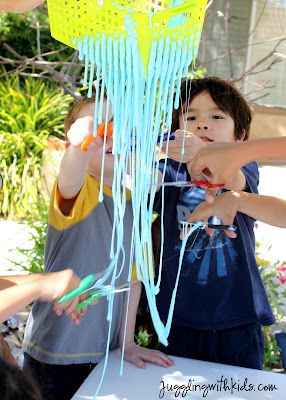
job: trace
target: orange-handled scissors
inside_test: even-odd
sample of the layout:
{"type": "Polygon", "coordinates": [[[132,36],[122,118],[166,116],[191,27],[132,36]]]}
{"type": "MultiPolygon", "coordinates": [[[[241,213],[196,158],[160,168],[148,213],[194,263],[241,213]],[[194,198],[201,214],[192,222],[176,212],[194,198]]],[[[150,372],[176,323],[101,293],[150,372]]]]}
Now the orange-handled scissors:
{"type": "MultiPolygon", "coordinates": [[[[91,134],[85,138],[81,145],[81,150],[85,151],[86,153],[88,145],[94,140],[94,136],[95,135],[91,134]]],[[[101,137],[102,139],[104,136],[106,123],[104,121],[97,129],[97,136],[101,137]]],[[[107,137],[111,137],[113,132],[113,125],[112,121],[111,121],[107,123],[107,128],[106,135],[107,137]]]]}

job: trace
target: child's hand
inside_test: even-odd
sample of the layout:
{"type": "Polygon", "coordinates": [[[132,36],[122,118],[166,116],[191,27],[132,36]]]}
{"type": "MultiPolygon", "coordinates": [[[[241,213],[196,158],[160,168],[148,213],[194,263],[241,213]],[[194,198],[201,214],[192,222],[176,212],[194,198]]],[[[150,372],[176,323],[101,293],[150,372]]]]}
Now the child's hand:
{"type": "Polygon", "coordinates": [[[166,368],[175,364],[168,356],[163,353],[159,351],[141,347],[132,342],[132,343],[126,345],[124,353],[124,359],[134,364],[139,368],[146,368],[146,362],[150,362],[152,363],[166,368]]]}
{"type": "Polygon", "coordinates": [[[78,287],[81,281],[74,272],[70,269],[66,269],[58,272],[39,274],[39,278],[41,282],[39,300],[44,301],[54,301],[78,287]]]}
{"type": "MultiPolygon", "coordinates": [[[[193,223],[198,221],[207,222],[210,217],[214,216],[218,216],[222,221],[223,225],[232,225],[236,214],[238,209],[238,199],[236,192],[225,192],[220,195],[215,197],[213,203],[210,204],[206,201],[200,204],[194,211],[185,221],[193,223]]],[[[224,230],[226,235],[231,238],[236,238],[237,234],[235,232],[228,230],[224,230]]],[[[213,234],[213,229],[206,228],[207,233],[211,235],[213,234]]],[[[183,230],[180,233],[180,239],[183,240],[183,230]]]]}
{"type": "MultiPolygon", "coordinates": [[[[67,134],[68,139],[71,144],[76,147],[81,147],[82,143],[88,138],[92,135],[93,131],[94,121],[93,117],[89,116],[86,116],[79,118],[72,124],[70,129],[67,134]]],[[[88,151],[98,151],[102,152],[104,143],[104,138],[100,135],[95,137],[87,144],[86,149],[88,151]]],[[[107,153],[112,150],[113,140],[110,134],[106,139],[105,152],[107,153]]]]}
{"type": "MultiPolygon", "coordinates": [[[[186,163],[190,162],[197,152],[201,149],[206,145],[203,141],[192,133],[182,130],[177,130],[174,134],[176,139],[169,141],[168,150],[168,155],[167,153],[168,158],[172,159],[176,161],[186,163]],[[184,154],[182,156],[182,150],[184,150],[184,154]]],[[[163,143],[162,150],[166,152],[167,141],[163,143]]]]}
{"type": "Polygon", "coordinates": [[[235,152],[241,150],[237,142],[225,143],[215,142],[217,143],[212,143],[198,152],[192,161],[192,165],[189,171],[193,179],[199,180],[204,179],[214,183],[227,183],[230,178],[240,169],[243,164],[239,153],[235,152]]]}
{"type": "MultiPolygon", "coordinates": [[[[41,280],[40,285],[40,293],[39,300],[46,301],[54,301],[78,287],[81,281],[74,273],[71,269],[67,269],[59,272],[41,274],[39,279],[41,280]]],[[[80,318],[85,312],[85,310],[75,311],[77,304],[87,298],[87,294],[85,293],[70,300],[59,304],[54,302],[54,310],[59,317],[63,311],[77,324],[79,324],[80,318]]]]}
{"type": "Polygon", "coordinates": [[[90,116],[83,116],[83,117],[76,119],[76,120],[71,126],[68,132],[67,133],[67,137],[69,141],[73,146],[80,147],[82,143],[87,137],[93,133],[94,123],[94,118],[90,116]]]}

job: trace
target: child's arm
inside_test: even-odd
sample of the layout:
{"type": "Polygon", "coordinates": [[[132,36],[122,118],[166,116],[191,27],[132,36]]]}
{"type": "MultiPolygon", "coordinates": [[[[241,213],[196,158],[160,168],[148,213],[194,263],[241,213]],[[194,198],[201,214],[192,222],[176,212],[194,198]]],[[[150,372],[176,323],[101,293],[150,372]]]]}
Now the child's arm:
{"type": "Polygon", "coordinates": [[[279,137],[281,138],[262,139],[244,142],[228,143],[217,143],[211,144],[200,150],[193,160],[189,172],[194,179],[201,179],[204,177],[213,182],[226,183],[230,177],[244,165],[254,160],[265,161],[274,161],[285,162],[286,158],[286,137],[279,137]]]}
{"type": "Polygon", "coordinates": [[[238,171],[235,171],[233,175],[231,175],[225,183],[225,188],[229,190],[236,191],[242,191],[247,189],[247,184],[245,176],[242,170],[239,169],[238,171]]]}
{"type": "Polygon", "coordinates": [[[58,189],[63,199],[72,199],[78,194],[84,182],[90,156],[90,151],[85,152],[81,150],[80,146],[86,137],[88,137],[93,130],[93,118],[89,116],[84,116],[86,117],[79,118],[72,124],[67,134],[70,143],[62,159],[58,181],[58,189]]]}
{"type": "MultiPolygon", "coordinates": [[[[54,301],[70,291],[78,287],[80,283],[80,279],[75,275],[71,269],[67,269],[62,271],[53,273],[34,274],[25,276],[4,276],[0,277],[0,321],[3,321],[15,313],[35,300],[38,299],[42,301],[54,301]]],[[[78,323],[80,315],[72,312],[80,299],[76,297],[75,301],[63,303],[63,305],[56,307],[56,312],[59,316],[65,308],[68,315],[78,323]]]]}
{"type": "MultiPolygon", "coordinates": [[[[211,204],[207,202],[201,203],[189,217],[186,221],[190,222],[203,221],[207,222],[209,217],[214,216],[214,215],[220,217],[224,225],[232,225],[237,212],[241,212],[265,223],[283,228],[286,228],[286,200],[279,199],[274,197],[243,192],[223,192],[220,196],[216,196],[214,202],[211,204]]],[[[237,237],[233,232],[225,231],[231,237],[237,237]]]]}
{"type": "MultiPolygon", "coordinates": [[[[197,179],[196,178],[191,171],[192,164],[194,159],[196,159],[196,155],[200,153],[212,145],[206,145],[202,140],[192,133],[182,130],[177,130],[175,133],[175,139],[169,142],[168,148],[168,152],[167,156],[172,159],[178,162],[186,163],[189,173],[193,180],[197,179]]],[[[231,190],[244,190],[246,187],[246,181],[243,172],[239,170],[240,167],[233,171],[231,175],[229,175],[227,180],[222,182],[218,180],[213,182],[218,183],[225,183],[227,188],[231,190]]],[[[162,149],[166,151],[167,142],[164,142],[162,149]]],[[[202,176],[199,177],[202,179],[202,176]]]]}
{"type": "Polygon", "coordinates": [[[26,12],[33,9],[38,6],[45,1],[43,0],[0,0],[0,11],[11,12],[26,12]]]}
{"type": "MultiPolygon", "coordinates": [[[[82,151],[80,147],[83,142],[93,131],[93,117],[89,116],[84,116],[78,118],[71,126],[67,135],[70,143],[62,159],[58,181],[58,187],[60,194],[63,199],[75,199],[83,185],[86,174],[88,170],[90,158],[92,154],[96,155],[99,163],[101,163],[101,159],[103,154],[103,149],[104,141],[102,137],[96,136],[92,142],[88,144],[87,151],[82,151]]],[[[112,138],[108,137],[106,141],[105,151],[108,152],[112,147],[112,138]]]]}
{"type": "Polygon", "coordinates": [[[31,279],[32,276],[33,278],[33,279],[40,274],[36,274],[30,275],[24,274],[22,275],[8,275],[0,276],[0,291],[7,288],[12,286],[21,284],[27,280],[31,279]]]}
{"type": "Polygon", "coordinates": [[[83,185],[87,169],[89,158],[89,154],[84,152],[80,148],[70,145],[66,151],[61,162],[60,171],[58,179],[58,187],[60,194],[63,199],[71,199],[76,197],[83,185]]]}
{"type": "MultiPolygon", "coordinates": [[[[130,300],[129,302],[125,343],[124,354],[124,358],[128,361],[135,364],[138,368],[146,368],[145,362],[150,362],[158,365],[163,367],[167,367],[173,365],[173,361],[169,357],[163,353],[159,351],[141,347],[135,344],[134,340],[134,336],[136,320],[136,316],[140,298],[141,292],[141,284],[142,283],[138,282],[131,285],[130,290],[130,300]]],[[[119,338],[119,346],[122,351],[123,349],[124,335],[126,315],[128,297],[126,294],[125,300],[124,309],[122,317],[119,338]]]]}

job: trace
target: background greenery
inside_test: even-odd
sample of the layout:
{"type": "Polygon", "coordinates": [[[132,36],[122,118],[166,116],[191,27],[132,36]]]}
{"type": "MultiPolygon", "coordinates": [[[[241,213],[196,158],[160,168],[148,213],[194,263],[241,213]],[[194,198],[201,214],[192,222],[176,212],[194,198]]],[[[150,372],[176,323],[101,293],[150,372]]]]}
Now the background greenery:
{"type": "MultiPolygon", "coordinates": [[[[49,27],[48,18],[46,10],[46,6],[42,6],[34,11],[23,14],[9,13],[0,13],[0,54],[4,57],[11,57],[11,53],[5,45],[7,44],[13,48],[17,53],[29,58],[29,57],[33,57],[37,54],[36,27],[37,20],[41,25],[41,48],[44,53],[49,52],[54,50],[58,50],[60,43],[51,38],[49,27]]],[[[72,51],[69,47],[65,49],[65,54],[60,54],[61,59],[65,59],[70,55],[72,51]]],[[[55,60],[58,60],[58,54],[55,60]]],[[[50,59],[52,62],[53,58],[50,59]]]]}
{"type": "Polygon", "coordinates": [[[0,167],[3,178],[3,188],[0,194],[1,213],[5,218],[22,219],[36,212],[38,205],[43,193],[42,186],[42,170],[43,152],[47,145],[48,137],[63,137],[63,122],[71,100],[70,95],[64,95],[62,90],[51,83],[31,78],[22,79],[6,77],[0,82],[0,167]]]}
{"type": "Polygon", "coordinates": [[[275,337],[275,331],[281,329],[279,325],[283,321],[286,299],[286,290],[285,286],[286,278],[286,267],[282,263],[278,261],[272,266],[268,260],[261,259],[259,256],[259,251],[260,243],[256,243],[256,247],[257,261],[262,280],[265,287],[270,304],[276,319],[276,324],[272,326],[267,326],[263,327],[263,331],[265,343],[264,350],[265,350],[264,359],[264,368],[268,370],[275,368],[280,368],[282,367],[280,359],[280,351],[277,345],[275,337]]]}

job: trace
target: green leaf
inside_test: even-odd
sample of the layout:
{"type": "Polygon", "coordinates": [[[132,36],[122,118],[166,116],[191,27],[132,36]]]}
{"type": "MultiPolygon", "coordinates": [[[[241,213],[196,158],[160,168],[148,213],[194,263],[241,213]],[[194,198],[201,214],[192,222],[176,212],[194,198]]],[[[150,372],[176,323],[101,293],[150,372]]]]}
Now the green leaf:
{"type": "Polygon", "coordinates": [[[64,95],[62,91],[54,85],[32,78],[21,80],[16,77],[5,79],[0,83],[0,136],[1,140],[0,155],[0,163],[1,173],[4,177],[4,184],[0,196],[0,201],[2,205],[1,214],[6,218],[20,219],[25,217],[28,212],[32,213],[38,197],[42,192],[41,169],[43,158],[43,152],[50,136],[63,137],[64,119],[72,100],[70,96],[64,95]]]}

